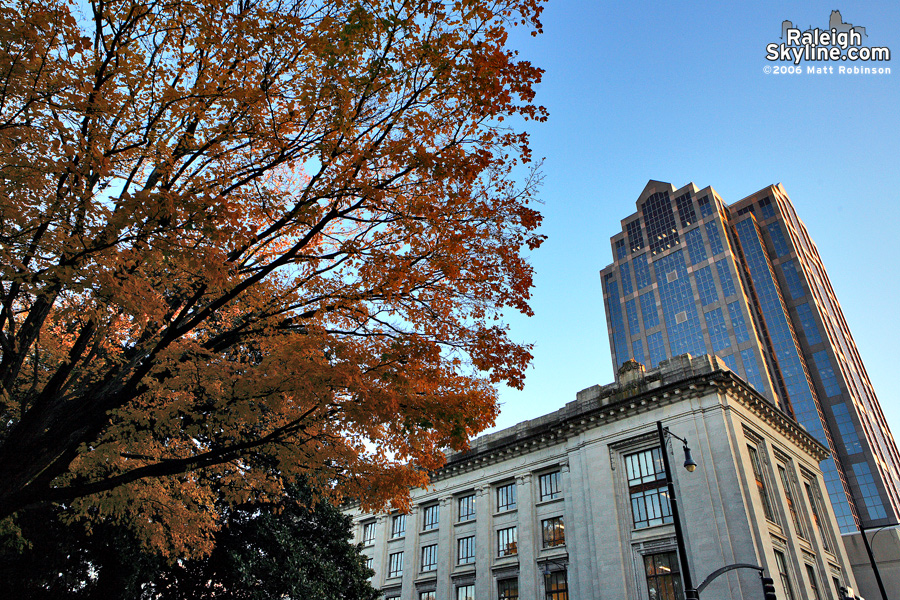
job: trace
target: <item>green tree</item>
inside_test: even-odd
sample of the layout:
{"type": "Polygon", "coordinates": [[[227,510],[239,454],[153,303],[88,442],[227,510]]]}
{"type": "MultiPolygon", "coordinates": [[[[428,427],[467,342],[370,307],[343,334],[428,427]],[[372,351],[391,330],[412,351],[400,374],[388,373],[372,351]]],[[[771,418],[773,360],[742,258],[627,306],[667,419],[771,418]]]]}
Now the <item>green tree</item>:
{"type": "Polygon", "coordinates": [[[33,546],[26,550],[14,548],[9,537],[1,561],[0,595],[4,597],[39,600],[57,598],[101,600],[130,599],[183,600],[225,599],[268,600],[274,599],[374,600],[380,595],[367,581],[372,572],[366,567],[358,546],[351,545],[350,519],[328,502],[316,499],[307,485],[289,486],[290,494],[276,504],[243,504],[227,511],[223,527],[216,533],[214,550],[206,557],[171,561],[143,546],[126,527],[108,523],[93,523],[90,534],[81,523],[65,525],[46,510],[25,512],[23,522],[33,546]]]}

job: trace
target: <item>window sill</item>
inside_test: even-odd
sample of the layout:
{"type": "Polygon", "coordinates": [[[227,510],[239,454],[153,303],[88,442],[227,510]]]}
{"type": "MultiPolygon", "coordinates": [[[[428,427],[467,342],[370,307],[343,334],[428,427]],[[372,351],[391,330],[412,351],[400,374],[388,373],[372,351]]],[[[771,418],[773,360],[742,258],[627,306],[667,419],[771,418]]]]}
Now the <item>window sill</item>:
{"type": "Polygon", "coordinates": [[[561,496],[553,499],[539,501],[534,505],[537,507],[554,504],[555,503],[563,502],[565,499],[565,497],[561,496]]]}
{"type": "Polygon", "coordinates": [[[388,541],[389,544],[394,542],[403,541],[405,540],[405,534],[404,536],[391,538],[388,541]]]}
{"type": "Polygon", "coordinates": [[[469,520],[463,521],[459,521],[455,523],[454,522],[454,527],[457,527],[476,523],[476,519],[471,519],[469,520]]]}
{"type": "Polygon", "coordinates": [[[494,517],[506,515],[516,513],[517,511],[517,507],[513,508],[507,509],[497,512],[496,511],[493,515],[494,517]]]}

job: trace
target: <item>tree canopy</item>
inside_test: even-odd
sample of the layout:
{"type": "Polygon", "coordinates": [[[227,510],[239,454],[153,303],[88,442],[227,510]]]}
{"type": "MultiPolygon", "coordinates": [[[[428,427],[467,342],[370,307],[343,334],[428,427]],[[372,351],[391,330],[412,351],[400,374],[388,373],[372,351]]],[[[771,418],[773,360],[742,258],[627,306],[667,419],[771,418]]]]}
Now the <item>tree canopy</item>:
{"type": "Polygon", "coordinates": [[[300,482],[286,485],[286,497],[277,503],[239,505],[224,511],[222,528],[215,534],[215,546],[210,556],[169,562],[140,544],[126,527],[108,522],[91,523],[90,535],[84,524],[62,524],[58,519],[60,508],[48,506],[26,512],[19,521],[32,545],[24,552],[3,544],[5,540],[0,536],[0,595],[21,600],[46,600],[66,597],[75,600],[147,599],[160,600],[211,600],[217,598],[232,600],[310,599],[325,600],[376,600],[380,595],[368,581],[373,571],[366,567],[359,546],[351,545],[351,519],[327,501],[316,502],[309,487],[300,482]]]}
{"type": "Polygon", "coordinates": [[[0,519],[40,503],[60,502],[69,518],[126,522],[145,545],[175,556],[208,553],[224,506],[280,498],[285,475],[308,474],[321,493],[352,494],[371,509],[387,502],[403,507],[409,485],[423,485],[448,446],[458,449],[496,417],[496,383],[521,386],[530,346],[509,339],[503,311],[529,312],[532,272],[525,253],[541,244],[539,213],[530,206],[539,176],[529,166],[528,137],[507,124],[545,118],[532,96],[541,72],[506,46],[510,26],[539,33],[539,0],[109,0],[0,0],[0,510],[0,519]]]}

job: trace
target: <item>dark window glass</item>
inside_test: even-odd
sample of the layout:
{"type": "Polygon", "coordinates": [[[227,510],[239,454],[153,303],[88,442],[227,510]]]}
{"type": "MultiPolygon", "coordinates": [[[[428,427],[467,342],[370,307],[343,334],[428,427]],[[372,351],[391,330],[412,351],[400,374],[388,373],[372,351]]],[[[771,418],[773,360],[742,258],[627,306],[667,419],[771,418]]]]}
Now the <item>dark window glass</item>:
{"type": "Polygon", "coordinates": [[[511,556],[517,554],[517,527],[513,526],[508,528],[501,529],[497,531],[498,551],[498,557],[511,556]]]}
{"type": "Polygon", "coordinates": [[[519,600],[518,585],[518,578],[498,580],[498,594],[499,600],[519,600]]]}
{"type": "Polygon", "coordinates": [[[458,507],[459,521],[466,521],[475,519],[475,495],[471,494],[458,499],[458,507]]]}
{"type": "Polygon", "coordinates": [[[657,366],[659,363],[667,358],[662,332],[660,331],[647,336],[649,356],[650,355],[650,366],[657,366]]]}
{"type": "Polygon", "coordinates": [[[362,543],[366,545],[374,543],[375,539],[375,529],[376,525],[373,521],[372,523],[367,523],[363,525],[362,543]]]}
{"type": "Polygon", "coordinates": [[[743,207],[737,211],[737,216],[741,216],[748,213],[754,213],[755,215],[755,211],[753,206],[752,204],[743,207]]]}
{"type": "Polygon", "coordinates": [[[728,355],[720,357],[733,372],[739,373],[737,365],[735,356],[732,354],[728,354],[728,355]]]}
{"type": "Polygon", "coordinates": [[[684,194],[676,198],[676,205],[678,209],[682,227],[687,227],[697,220],[691,199],[690,194],[684,194]]]}
{"type": "Polygon", "coordinates": [[[657,554],[644,556],[645,572],[650,600],[684,600],[679,563],[675,551],[657,554]]]}
{"type": "Polygon", "coordinates": [[[397,553],[393,553],[389,555],[389,565],[388,576],[389,578],[402,576],[403,568],[403,552],[399,552],[397,553]]]}
{"type": "Polygon", "coordinates": [[[497,508],[498,512],[515,509],[517,505],[516,492],[516,487],[515,482],[496,487],[497,501],[497,508]]]}
{"type": "Polygon", "coordinates": [[[560,480],[560,471],[555,471],[550,473],[544,474],[539,477],[540,497],[541,501],[549,500],[559,498],[561,495],[560,480]]]}
{"type": "Polygon", "coordinates": [[[708,266],[694,272],[698,293],[702,306],[706,306],[715,302],[718,300],[718,295],[714,280],[712,275],[711,268],[708,266]]]}
{"type": "Polygon", "coordinates": [[[727,259],[723,259],[715,262],[724,297],[726,298],[736,294],[736,292],[733,280],[727,259]]]}
{"type": "Polygon", "coordinates": [[[437,567],[437,545],[429,545],[422,547],[422,562],[421,569],[423,572],[434,571],[437,567]]]}
{"type": "Polygon", "coordinates": [[[807,574],[810,584],[810,589],[812,593],[811,600],[822,600],[822,597],[819,591],[819,588],[814,568],[810,564],[805,564],[806,568],[807,574]]]}
{"type": "Polygon", "coordinates": [[[823,547],[826,551],[830,551],[830,540],[826,533],[823,523],[820,517],[819,495],[817,486],[809,481],[805,481],[804,485],[814,523],[822,541],[823,547]]]}
{"type": "Polygon", "coordinates": [[[647,229],[647,234],[651,251],[654,255],[679,243],[674,214],[668,192],[654,194],[644,202],[641,208],[644,222],[647,229]]]}
{"type": "Polygon", "coordinates": [[[859,438],[851,417],[845,404],[843,403],[838,403],[831,406],[840,435],[848,455],[860,453],[862,450],[859,438]]]}
{"type": "Polygon", "coordinates": [[[435,504],[424,507],[424,530],[432,530],[438,528],[439,524],[439,504],[435,504]]]}
{"type": "Polygon", "coordinates": [[[475,588],[474,584],[470,585],[457,586],[456,591],[456,600],[475,600],[475,588]]]}
{"type": "Polygon", "coordinates": [[[807,303],[796,305],[797,314],[808,343],[811,345],[821,343],[822,339],[811,308],[807,303]]]}
{"type": "Polygon", "coordinates": [[[542,544],[544,548],[559,546],[565,544],[565,530],[563,521],[563,517],[556,517],[541,521],[542,529],[542,544]]]}
{"type": "Polygon", "coordinates": [[[619,260],[624,259],[627,254],[627,250],[626,249],[624,240],[617,240],[615,243],[616,255],[619,260]]]}
{"type": "Polygon", "coordinates": [[[786,600],[794,600],[794,594],[787,568],[786,560],[782,552],[776,550],[774,553],[779,574],[784,590],[786,600]]]}
{"type": "Polygon", "coordinates": [[[368,569],[373,569],[374,562],[374,558],[372,557],[366,557],[365,562],[365,567],[368,569]]]}
{"type": "Polygon", "coordinates": [[[765,393],[765,385],[760,371],[755,353],[751,347],[740,352],[741,357],[744,368],[746,381],[760,393],[765,393]]]}
{"type": "Polygon", "coordinates": [[[750,454],[751,465],[760,497],[764,512],[765,518],[771,521],[775,521],[775,516],[772,508],[763,473],[757,449],[748,445],[749,454],[750,454]]]}
{"type": "Polygon", "coordinates": [[[639,290],[652,284],[649,268],[647,261],[647,254],[645,253],[634,258],[632,262],[634,266],[635,277],[637,286],[639,290]]]}
{"type": "Polygon", "coordinates": [[[644,327],[645,330],[648,330],[659,325],[659,319],[654,290],[651,290],[639,296],[644,327]]]}
{"type": "Polygon", "coordinates": [[[701,218],[707,217],[711,215],[713,211],[711,206],[710,201],[708,196],[704,196],[698,199],[697,203],[701,214],[701,218]]]}
{"type": "Polygon", "coordinates": [[[618,286],[616,280],[610,279],[607,282],[608,303],[613,336],[613,343],[615,354],[615,360],[616,364],[620,365],[628,359],[630,354],[629,350],[623,321],[622,308],[618,292],[618,286]]]}
{"type": "Polygon", "coordinates": [[[790,251],[790,247],[785,238],[783,230],[779,222],[775,222],[768,225],[767,229],[771,238],[774,251],[777,257],[781,257],[787,255],[790,251]]]}
{"type": "Polygon", "coordinates": [[[707,259],[707,251],[699,227],[689,230],[685,234],[686,245],[688,249],[690,259],[693,266],[707,259]]]}
{"type": "Polygon", "coordinates": [[[405,533],[406,523],[406,515],[395,515],[392,519],[391,537],[394,538],[402,537],[405,533]]]}
{"type": "MultiPolygon", "coordinates": [[[[717,308],[705,313],[705,319],[712,346],[714,352],[718,352],[731,346],[729,333],[722,314],[721,309],[717,308]]],[[[737,372],[736,364],[732,369],[737,372]]]]}
{"type": "Polygon", "coordinates": [[[778,465],[779,476],[782,482],[786,501],[796,533],[800,537],[806,539],[805,530],[798,514],[792,484],[784,466],[778,465]]]}
{"type": "Polygon", "coordinates": [[[436,600],[436,592],[434,591],[425,591],[419,593],[419,600],[436,600]]]}
{"type": "Polygon", "coordinates": [[[826,397],[838,396],[841,392],[834,370],[829,359],[826,351],[822,350],[813,354],[813,360],[815,367],[818,371],[822,382],[826,397]]]}
{"type": "Polygon", "coordinates": [[[457,540],[458,546],[458,564],[462,565],[465,564],[470,564],[475,562],[475,536],[468,536],[457,540]]]}
{"type": "Polygon", "coordinates": [[[738,344],[748,341],[750,338],[740,306],[738,302],[733,302],[728,304],[729,315],[736,340],[738,344]]]}
{"type": "Polygon", "coordinates": [[[632,252],[639,250],[645,247],[643,235],[640,225],[640,221],[637,219],[626,224],[626,230],[630,246],[632,252]]]}
{"type": "Polygon", "coordinates": [[[681,250],[656,259],[654,264],[663,314],[667,330],[670,349],[672,356],[688,353],[699,356],[707,353],[699,317],[696,307],[694,294],[681,250]]]}
{"type": "Polygon", "coordinates": [[[766,197],[759,201],[760,212],[762,219],[765,220],[771,218],[775,216],[775,209],[769,197],[766,197]]]}
{"type": "Polygon", "coordinates": [[[868,464],[864,462],[852,464],[852,468],[863,499],[871,520],[883,519],[887,516],[876,485],[868,464]]]}
{"type": "Polygon", "coordinates": [[[545,596],[546,600],[568,600],[567,581],[566,571],[553,571],[545,579],[545,596]]]}
{"type": "Polygon", "coordinates": [[[705,224],[705,228],[711,251],[713,257],[724,251],[724,249],[718,227],[716,221],[710,221],[705,224]]]}
{"type": "Polygon", "coordinates": [[[638,363],[646,365],[642,342],[640,339],[637,339],[632,342],[632,353],[634,358],[638,363]]]}
{"type": "Polygon", "coordinates": [[[630,268],[629,263],[625,262],[619,266],[623,296],[627,296],[633,293],[633,289],[631,279],[630,268]]]}
{"type": "Polygon", "coordinates": [[[672,517],[665,478],[664,465],[660,447],[648,450],[626,456],[625,461],[634,526],[637,529],[672,522],[672,517]]]}
{"type": "Polygon", "coordinates": [[[626,302],[626,313],[629,325],[629,334],[633,337],[640,335],[640,327],[639,318],[637,313],[636,300],[632,299],[626,302]]]}
{"type": "Polygon", "coordinates": [[[798,299],[803,297],[805,293],[800,274],[797,268],[795,260],[791,260],[782,264],[782,269],[791,299],[798,299]]]}

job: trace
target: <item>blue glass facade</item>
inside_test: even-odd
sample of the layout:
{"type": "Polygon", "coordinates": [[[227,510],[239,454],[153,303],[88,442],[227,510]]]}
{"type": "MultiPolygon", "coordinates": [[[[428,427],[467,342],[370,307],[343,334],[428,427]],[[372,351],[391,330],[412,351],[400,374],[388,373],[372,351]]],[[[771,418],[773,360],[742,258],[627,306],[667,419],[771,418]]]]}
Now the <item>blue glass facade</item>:
{"type": "Polygon", "coordinates": [[[834,455],[821,465],[836,517],[843,532],[856,531],[860,518],[880,514],[874,502],[895,521],[900,514],[900,456],[889,432],[883,429],[878,403],[811,239],[779,186],[771,187],[732,206],[722,206],[712,194],[678,191],[652,181],[638,203],[638,212],[625,220],[626,256],[613,244],[618,263],[610,266],[620,288],[606,286],[612,351],[618,364],[632,356],[650,366],[678,354],[716,354],[754,388],[795,417],[811,435],[832,449],[834,455]],[[872,480],[866,498],[855,487],[856,482],[872,480]],[[877,458],[860,464],[860,456],[871,456],[873,444],[881,448],[877,458]],[[640,292],[638,298],[628,298],[634,290],[640,292]]]}
{"type": "Polygon", "coordinates": [[[699,228],[694,228],[685,233],[685,239],[692,265],[695,265],[707,259],[706,248],[699,228]]]}
{"type": "Polygon", "coordinates": [[[727,298],[736,294],[736,290],[727,259],[721,259],[715,263],[717,269],[722,290],[724,297],[727,298]]]}
{"type": "Polygon", "coordinates": [[[635,257],[633,260],[635,279],[639,291],[651,285],[651,278],[647,260],[647,254],[645,253],[635,257]]]}
{"type": "Polygon", "coordinates": [[[668,332],[670,352],[675,356],[686,353],[698,356],[706,353],[706,349],[689,277],[681,250],[677,250],[656,260],[653,266],[658,284],[665,325],[668,332]]]}

